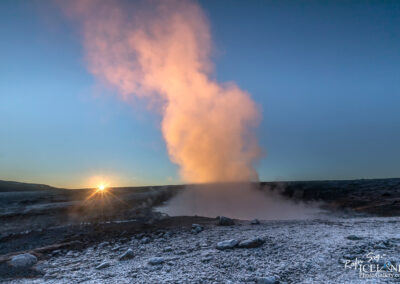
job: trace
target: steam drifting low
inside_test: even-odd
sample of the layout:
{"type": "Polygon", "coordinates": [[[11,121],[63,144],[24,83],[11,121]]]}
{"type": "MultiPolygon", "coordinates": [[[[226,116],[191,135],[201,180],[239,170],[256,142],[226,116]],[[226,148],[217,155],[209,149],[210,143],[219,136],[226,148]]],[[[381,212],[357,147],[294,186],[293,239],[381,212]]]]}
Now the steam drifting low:
{"type": "Polygon", "coordinates": [[[162,115],[162,131],[171,160],[180,166],[180,173],[183,180],[187,182],[249,181],[259,179],[253,165],[261,153],[255,134],[255,130],[261,118],[259,110],[248,94],[233,83],[219,84],[213,77],[213,65],[210,58],[212,46],[209,24],[201,8],[197,3],[189,1],[151,1],[131,3],[116,1],[98,1],[86,0],[60,3],[64,10],[71,18],[77,21],[82,29],[88,69],[103,82],[115,88],[124,100],[129,101],[133,97],[145,98],[153,105],[162,105],[158,109],[162,115]]]}

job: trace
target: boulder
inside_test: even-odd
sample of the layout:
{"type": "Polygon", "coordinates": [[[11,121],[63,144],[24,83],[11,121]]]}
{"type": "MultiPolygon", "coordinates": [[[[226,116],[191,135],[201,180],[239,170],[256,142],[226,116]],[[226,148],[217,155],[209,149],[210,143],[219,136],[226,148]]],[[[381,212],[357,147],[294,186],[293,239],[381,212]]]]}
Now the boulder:
{"type": "Polygon", "coordinates": [[[134,253],[132,249],[129,249],[119,257],[119,260],[125,260],[132,259],[134,257],[134,253]]]}
{"type": "Polygon", "coordinates": [[[105,261],[106,262],[103,262],[97,266],[96,267],[97,270],[103,269],[109,267],[111,264],[109,262],[105,261]]]}
{"type": "Polygon", "coordinates": [[[166,252],[172,252],[173,250],[174,249],[170,246],[168,246],[164,248],[163,251],[166,252]]]}
{"type": "Polygon", "coordinates": [[[218,241],[216,248],[220,250],[230,249],[233,248],[238,245],[238,241],[234,239],[229,239],[231,240],[227,240],[219,242],[218,241]]]}
{"type": "Polygon", "coordinates": [[[147,244],[151,242],[151,239],[147,237],[145,237],[141,239],[141,243],[143,244],[147,244]]]}
{"type": "Polygon", "coordinates": [[[252,239],[244,240],[240,242],[238,246],[241,248],[254,248],[262,246],[265,242],[265,240],[261,238],[254,238],[252,239]]]}
{"type": "Polygon", "coordinates": [[[9,263],[11,266],[21,268],[28,268],[32,266],[37,263],[37,257],[33,255],[28,253],[23,253],[25,254],[20,254],[12,257],[9,263]]]}
{"type": "Polygon", "coordinates": [[[163,264],[165,261],[166,260],[162,257],[153,257],[149,259],[148,263],[152,265],[156,265],[163,264]]]}
{"type": "Polygon", "coordinates": [[[347,239],[355,241],[357,240],[361,240],[364,238],[354,235],[349,235],[347,238],[347,239]]]}
{"type": "Polygon", "coordinates": [[[253,225],[259,225],[260,223],[261,222],[257,219],[253,219],[250,224],[253,225]]]}
{"type": "Polygon", "coordinates": [[[234,220],[227,217],[221,216],[219,216],[218,219],[218,225],[223,226],[229,226],[234,225],[234,220]]]}
{"type": "Polygon", "coordinates": [[[194,233],[196,233],[196,234],[201,232],[202,230],[203,232],[203,227],[201,225],[197,224],[192,224],[192,230],[190,230],[194,233]]]}

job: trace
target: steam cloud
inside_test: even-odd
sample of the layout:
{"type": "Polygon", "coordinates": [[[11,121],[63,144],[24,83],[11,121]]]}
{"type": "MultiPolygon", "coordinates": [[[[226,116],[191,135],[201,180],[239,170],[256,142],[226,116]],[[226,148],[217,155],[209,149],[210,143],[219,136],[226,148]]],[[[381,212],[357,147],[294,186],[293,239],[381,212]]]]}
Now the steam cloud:
{"type": "Polygon", "coordinates": [[[156,1],[129,3],[113,1],[85,1],[65,1],[60,3],[68,15],[78,22],[83,32],[85,52],[89,71],[104,83],[117,88],[119,94],[126,100],[136,97],[148,99],[152,104],[161,102],[162,132],[165,139],[170,159],[180,166],[180,174],[184,181],[191,182],[244,181],[258,180],[253,164],[262,155],[254,131],[261,117],[256,105],[247,93],[233,83],[219,84],[213,77],[213,65],[210,58],[212,46],[209,24],[201,8],[193,1],[156,1]]]}
{"type": "Polygon", "coordinates": [[[266,186],[260,191],[255,184],[245,183],[219,183],[221,184],[193,185],[186,186],[185,190],[172,199],[164,205],[159,207],[158,211],[165,213],[171,216],[191,216],[195,215],[207,217],[226,216],[233,218],[248,220],[255,218],[266,220],[282,220],[305,219],[315,218],[324,212],[319,208],[320,204],[316,202],[310,203],[295,202],[292,200],[286,199],[278,192],[272,191],[266,186]]]}

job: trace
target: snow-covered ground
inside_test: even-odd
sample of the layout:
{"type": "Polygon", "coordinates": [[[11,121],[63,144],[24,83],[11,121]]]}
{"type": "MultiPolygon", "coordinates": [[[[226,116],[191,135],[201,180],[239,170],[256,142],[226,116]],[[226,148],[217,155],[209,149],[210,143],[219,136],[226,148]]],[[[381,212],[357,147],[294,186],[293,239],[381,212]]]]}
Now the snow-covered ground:
{"type": "MultiPolygon", "coordinates": [[[[376,263],[383,265],[389,260],[393,266],[397,265],[400,249],[400,218],[358,217],[360,218],[327,218],[315,220],[262,221],[260,225],[251,225],[248,221],[239,222],[232,226],[205,225],[203,231],[196,233],[187,227],[165,230],[145,236],[136,236],[122,242],[116,238],[112,243],[102,243],[88,248],[82,251],[61,251],[36,265],[37,269],[45,271],[44,278],[15,280],[10,283],[189,283],[271,283],[274,279],[284,283],[364,283],[368,281],[364,278],[360,278],[359,265],[363,265],[368,270],[376,263]],[[218,242],[233,239],[239,241],[261,237],[266,241],[262,246],[255,248],[236,248],[224,250],[215,249],[218,242]],[[132,250],[124,260],[119,259],[128,249],[132,250]],[[358,260],[357,270],[352,265],[358,260]]],[[[399,281],[394,271],[391,278],[378,278],[375,274],[369,281],[373,283],[391,283],[399,281]]]]}

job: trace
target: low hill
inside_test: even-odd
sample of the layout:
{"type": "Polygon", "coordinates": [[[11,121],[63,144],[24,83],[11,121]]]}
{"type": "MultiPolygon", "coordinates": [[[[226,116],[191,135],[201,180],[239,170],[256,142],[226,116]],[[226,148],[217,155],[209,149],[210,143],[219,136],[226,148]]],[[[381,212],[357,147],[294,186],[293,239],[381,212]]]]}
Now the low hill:
{"type": "Polygon", "coordinates": [[[57,189],[57,188],[42,184],[26,183],[19,182],[13,181],[6,181],[0,180],[0,192],[8,192],[29,191],[37,191],[50,190],[57,189]]]}

